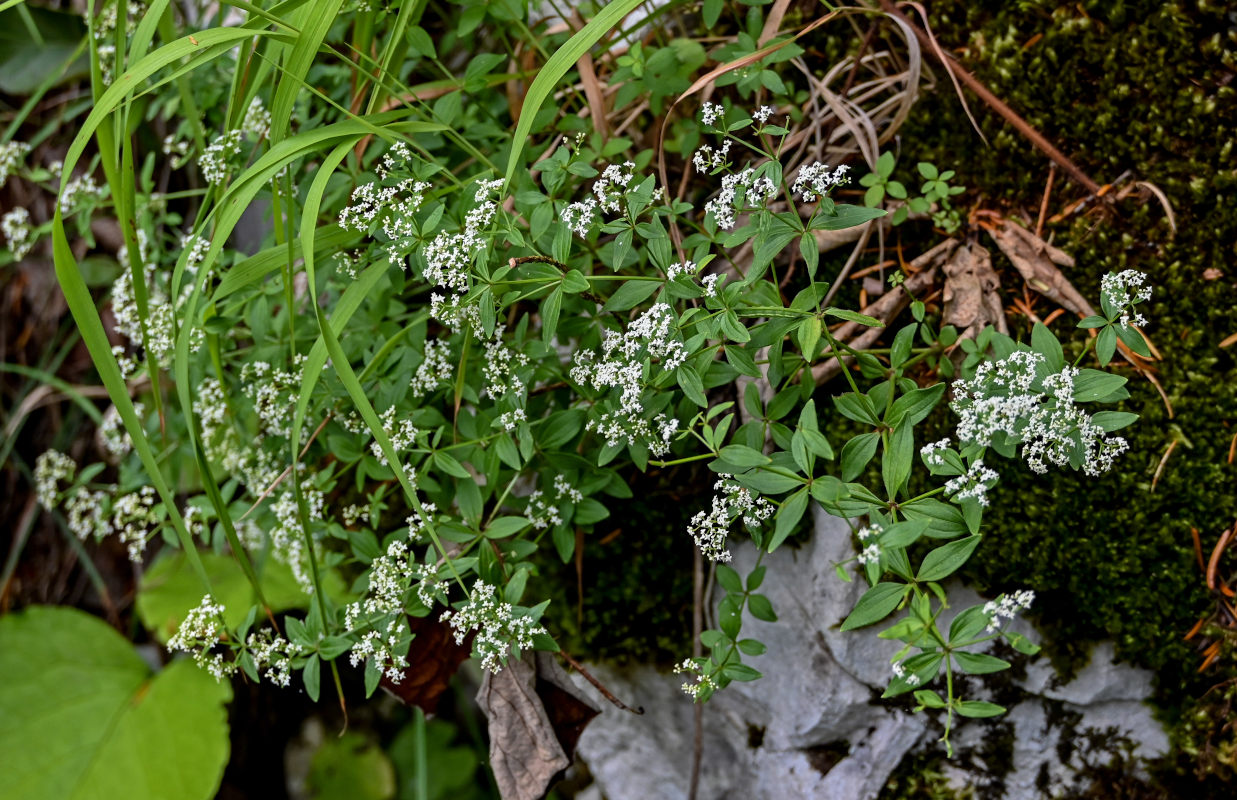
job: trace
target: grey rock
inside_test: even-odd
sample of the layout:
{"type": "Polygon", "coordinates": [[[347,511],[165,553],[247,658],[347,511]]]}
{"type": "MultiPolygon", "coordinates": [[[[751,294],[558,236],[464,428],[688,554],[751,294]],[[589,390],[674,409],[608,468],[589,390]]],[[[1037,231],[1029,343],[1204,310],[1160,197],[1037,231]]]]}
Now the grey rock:
{"type": "MultiPolygon", "coordinates": [[[[878,699],[889,678],[891,658],[901,645],[877,638],[881,626],[843,633],[838,628],[866,587],[862,581],[841,582],[833,566],[855,555],[850,524],[815,509],[815,535],[799,549],[784,546],[763,560],[768,569],[760,592],[768,597],[780,619],[773,625],[745,615],[742,636],[757,638],[768,646],[767,654],[743,660],[763,673],[761,681],[732,684],[705,704],[699,798],[875,798],[901,760],[913,750],[937,746],[941,726],[934,716],[914,715],[890,708],[878,699]]],[[[1113,662],[1111,645],[1100,645],[1087,668],[1068,684],[1059,680],[1045,658],[1032,659],[1021,687],[1026,697],[997,720],[959,720],[951,735],[957,752],[967,754],[944,768],[955,787],[991,784],[998,765],[984,765],[978,753],[1001,726],[1014,726],[1014,756],[1003,781],[1007,799],[1041,798],[1040,775],[1047,775],[1051,794],[1075,784],[1083,755],[1079,750],[1063,763],[1057,756],[1062,737],[1081,737],[1088,731],[1114,731],[1136,743],[1135,754],[1145,758],[1166,752],[1169,741],[1143,701],[1151,692],[1150,673],[1113,662]]],[[[603,712],[584,732],[577,750],[595,777],[597,790],[608,800],[680,800],[687,797],[693,749],[693,704],[681,691],[682,678],[645,667],[626,669],[599,664],[589,669],[623,701],[647,709],[640,717],[602,703],[603,712]]],[[[953,583],[947,587],[951,606],[940,617],[945,628],[960,611],[986,600],[969,588],[953,583]]],[[[749,545],[732,546],[735,569],[745,576],[756,563],[757,552],[749,545]]],[[[992,699],[982,678],[967,699],[992,699]]],[[[1012,628],[1035,640],[1032,626],[1018,618],[1012,628]]],[[[593,689],[575,675],[585,692],[593,689]]]]}

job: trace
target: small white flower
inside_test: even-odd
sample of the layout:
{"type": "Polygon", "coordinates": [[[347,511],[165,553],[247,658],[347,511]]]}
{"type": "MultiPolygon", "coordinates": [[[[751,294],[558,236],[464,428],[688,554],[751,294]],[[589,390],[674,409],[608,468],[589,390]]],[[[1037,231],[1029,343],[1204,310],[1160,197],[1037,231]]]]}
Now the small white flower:
{"type": "Polygon", "coordinates": [[[831,174],[829,166],[817,161],[801,167],[791,189],[792,193],[801,195],[806,203],[828,195],[833,188],[848,182],[846,175],[848,169],[847,165],[839,165],[831,174]]]}
{"type": "Polygon", "coordinates": [[[709,102],[705,102],[701,108],[701,117],[704,124],[709,125],[713,125],[716,121],[724,116],[724,108],[719,104],[709,102]]]}

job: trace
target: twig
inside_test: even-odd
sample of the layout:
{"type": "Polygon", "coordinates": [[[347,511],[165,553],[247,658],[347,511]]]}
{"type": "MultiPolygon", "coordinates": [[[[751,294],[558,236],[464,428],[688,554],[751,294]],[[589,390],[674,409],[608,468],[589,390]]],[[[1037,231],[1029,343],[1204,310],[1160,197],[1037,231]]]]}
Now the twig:
{"type": "Polygon", "coordinates": [[[1161,458],[1153,477],[1151,484],[1151,492],[1154,492],[1157,483],[1171,454],[1179,442],[1179,440],[1174,439],[1169,445],[1161,458]]]}
{"type": "Polygon", "coordinates": [[[570,666],[578,672],[612,704],[618,708],[642,716],[645,712],[642,706],[634,709],[624,703],[614,695],[566,651],[559,651],[559,653],[570,666]]]}
{"type": "Polygon", "coordinates": [[[1056,167],[1055,163],[1050,163],[1049,168],[1049,172],[1040,208],[1035,231],[1036,238],[1042,239],[1042,235],[1043,227],[1054,182],[1056,167]]]}

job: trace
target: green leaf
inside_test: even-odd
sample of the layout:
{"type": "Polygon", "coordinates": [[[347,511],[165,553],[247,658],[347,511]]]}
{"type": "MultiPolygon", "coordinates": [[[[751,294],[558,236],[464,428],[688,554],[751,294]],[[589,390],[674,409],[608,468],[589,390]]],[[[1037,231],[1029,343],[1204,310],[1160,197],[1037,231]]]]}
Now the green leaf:
{"type": "Polygon", "coordinates": [[[708,406],[708,401],[704,391],[703,381],[700,376],[690,364],[685,363],[676,368],[675,374],[677,381],[685,396],[699,407],[703,408],[708,406]]]}
{"type": "Polygon", "coordinates": [[[542,341],[548,344],[552,341],[556,332],[560,316],[563,296],[563,287],[561,286],[550,293],[541,304],[542,328],[542,341]]]}
{"type": "Polygon", "coordinates": [[[824,313],[830,316],[870,327],[884,327],[884,323],[877,319],[860,313],[844,309],[833,308],[831,307],[826,309],[824,313]]]}
{"type": "Polygon", "coordinates": [[[982,537],[977,535],[973,535],[946,544],[931,551],[924,559],[916,576],[918,581],[939,581],[959,569],[970,557],[982,537]]]}
{"type": "Polygon", "coordinates": [[[1032,350],[1045,357],[1048,368],[1053,373],[1059,373],[1065,365],[1063,350],[1055,335],[1041,322],[1036,322],[1032,331],[1032,350]]]}
{"type": "Polygon", "coordinates": [[[718,582],[726,591],[737,594],[742,594],[744,590],[743,582],[739,574],[732,568],[723,564],[716,565],[716,575],[718,582]]]}
{"type": "Polygon", "coordinates": [[[917,167],[918,171],[922,177],[928,180],[934,180],[938,178],[939,174],[937,168],[932,164],[928,162],[918,162],[917,167]]]}
{"type": "Polygon", "coordinates": [[[532,524],[531,520],[523,517],[502,517],[492,521],[483,533],[486,537],[492,539],[499,539],[511,536],[523,530],[532,524]]]}
{"type": "Polygon", "coordinates": [[[733,664],[726,666],[723,670],[723,675],[733,680],[746,682],[760,679],[763,675],[759,671],[749,666],[742,664],[733,664]]]}
{"type": "Polygon", "coordinates": [[[810,363],[814,358],[821,334],[822,324],[820,317],[812,316],[803,320],[799,325],[797,331],[797,339],[804,359],[810,363]]]}
{"type": "Polygon", "coordinates": [[[844,445],[841,452],[841,476],[843,481],[851,481],[860,474],[871,460],[875,454],[880,438],[879,434],[873,432],[855,436],[844,445]]]}
{"type": "Polygon", "coordinates": [[[754,656],[758,656],[763,654],[767,651],[767,647],[761,642],[754,639],[748,638],[737,641],[737,645],[741,652],[747,655],[754,656]]]}
{"type": "Polygon", "coordinates": [[[809,494],[806,486],[797,491],[783,503],[776,516],[774,533],[768,544],[768,551],[772,552],[786,539],[799,523],[807,509],[809,494]]]}
{"type": "Polygon", "coordinates": [[[949,641],[952,646],[960,646],[970,641],[980,634],[989,623],[991,617],[984,610],[983,605],[975,605],[959,613],[951,623],[949,633],[949,641]]]}
{"type": "Polygon", "coordinates": [[[979,701],[960,701],[956,707],[957,711],[960,716],[972,718],[985,718],[998,716],[1007,712],[1004,707],[989,702],[979,701]]]}
{"type": "Polygon", "coordinates": [[[37,606],[0,619],[0,752],[5,753],[4,796],[13,800],[163,800],[207,800],[215,796],[229,752],[226,704],[231,698],[229,683],[219,683],[187,659],[176,660],[156,675],[126,640],[100,620],[75,609],[37,606]]]}
{"type": "Polygon", "coordinates": [[[914,697],[917,702],[926,707],[931,708],[942,708],[946,707],[946,703],[937,692],[930,690],[919,690],[914,692],[914,697]]]}
{"type": "Polygon", "coordinates": [[[751,613],[757,619],[768,622],[777,622],[777,616],[773,609],[772,605],[766,596],[759,594],[751,594],[748,599],[748,606],[751,613]]]}
{"type": "Polygon", "coordinates": [[[1127,382],[1125,377],[1091,369],[1082,369],[1074,380],[1073,397],[1076,402],[1093,402],[1101,399],[1124,387],[1127,382]]]}
{"type": "Polygon", "coordinates": [[[315,704],[318,700],[320,695],[320,661],[316,653],[309,656],[302,671],[302,675],[307,695],[315,704]]]}
{"type": "Polygon", "coordinates": [[[771,459],[753,448],[737,444],[733,444],[722,448],[720,452],[721,458],[736,467],[747,468],[769,464],[771,459]]]}
{"type": "Polygon", "coordinates": [[[460,463],[457,459],[445,451],[437,451],[433,453],[433,460],[436,467],[450,476],[466,480],[472,480],[473,476],[460,463]]]}
{"type": "Polygon", "coordinates": [[[1128,412],[1112,411],[1101,411],[1092,415],[1091,421],[1105,432],[1111,432],[1122,429],[1136,422],[1139,418],[1138,414],[1128,412]]]}
{"type": "Polygon", "coordinates": [[[939,383],[930,387],[919,389],[915,389],[899,397],[893,404],[888,415],[887,424],[894,426],[917,424],[927,417],[939,402],[945,391],[946,387],[945,383],[939,383]]]}
{"type": "Polygon", "coordinates": [[[305,781],[308,794],[316,800],[389,800],[396,795],[396,770],[379,743],[370,741],[364,734],[348,732],[338,736],[325,737],[313,755],[305,781]]]}
{"type": "Polygon", "coordinates": [[[1121,341],[1135,353],[1145,358],[1150,358],[1152,355],[1144,336],[1140,331],[1131,324],[1127,327],[1114,326],[1113,328],[1116,332],[1121,341]]]}
{"type": "Polygon", "coordinates": [[[836,204],[835,209],[835,214],[830,216],[818,215],[812,219],[812,228],[819,230],[841,230],[854,227],[884,216],[887,212],[880,209],[848,204],[836,204]]]}
{"type": "Polygon", "coordinates": [[[1097,337],[1096,346],[1096,353],[1099,360],[1100,364],[1105,366],[1110,363],[1115,353],[1117,340],[1117,336],[1114,326],[1109,325],[1101,329],[1097,337]]]}
{"type": "Polygon", "coordinates": [[[908,584],[881,582],[871,587],[859,600],[851,613],[841,626],[841,630],[845,631],[866,626],[882,620],[895,610],[910,589],[908,584]]]}
{"type": "Polygon", "coordinates": [[[986,674],[1008,669],[1012,664],[999,658],[988,655],[960,650],[952,652],[952,656],[962,670],[969,674],[986,674]]]}

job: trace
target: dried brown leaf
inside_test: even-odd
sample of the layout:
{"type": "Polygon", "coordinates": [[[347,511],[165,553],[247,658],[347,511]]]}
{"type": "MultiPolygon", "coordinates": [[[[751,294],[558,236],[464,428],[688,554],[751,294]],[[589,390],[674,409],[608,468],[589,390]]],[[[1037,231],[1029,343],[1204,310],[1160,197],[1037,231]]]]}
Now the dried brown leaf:
{"type": "Polygon", "coordinates": [[[544,795],[555,776],[570,764],[575,745],[585,726],[600,712],[581,694],[550,654],[527,653],[520,661],[510,660],[501,672],[487,674],[477,695],[477,702],[489,720],[490,762],[503,800],[536,800],[544,795]]]}

